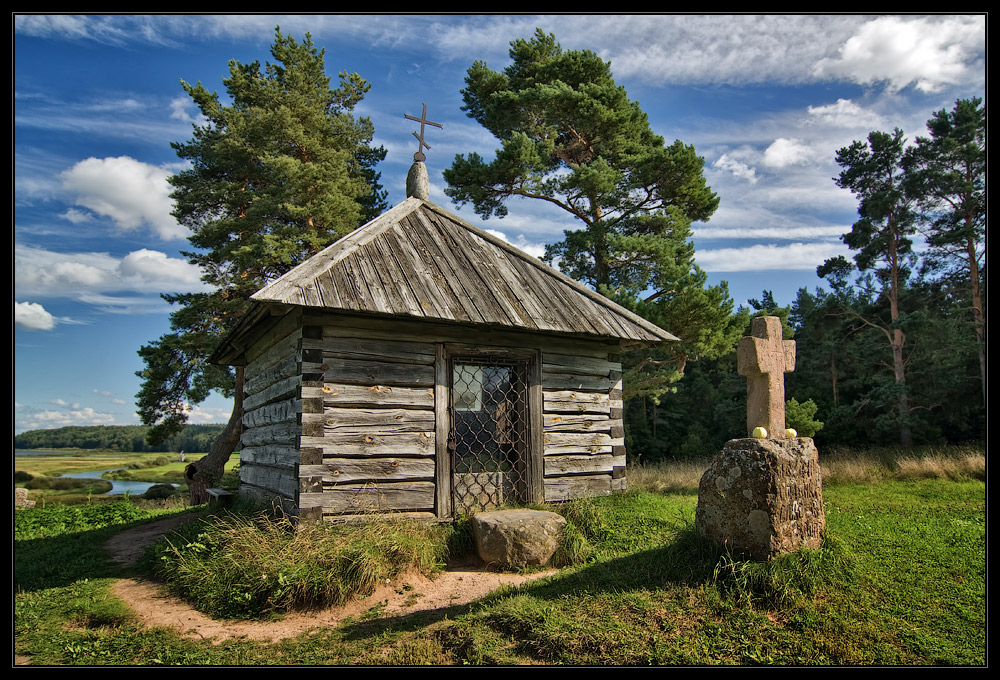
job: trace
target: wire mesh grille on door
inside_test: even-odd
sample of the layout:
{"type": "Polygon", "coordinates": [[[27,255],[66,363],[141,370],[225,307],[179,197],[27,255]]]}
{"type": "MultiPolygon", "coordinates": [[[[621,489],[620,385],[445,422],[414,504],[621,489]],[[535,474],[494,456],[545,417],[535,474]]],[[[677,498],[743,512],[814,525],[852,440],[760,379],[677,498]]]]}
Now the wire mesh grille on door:
{"type": "Polygon", "coordinates": [[[527,502],[527,466],[528,432],[526,401],[526,364],[483,359],[461,359],[452,361],[452,427],[448,444],[452,455],[452,485],[454,506],[457,513],[466,513],[527,502]]]}

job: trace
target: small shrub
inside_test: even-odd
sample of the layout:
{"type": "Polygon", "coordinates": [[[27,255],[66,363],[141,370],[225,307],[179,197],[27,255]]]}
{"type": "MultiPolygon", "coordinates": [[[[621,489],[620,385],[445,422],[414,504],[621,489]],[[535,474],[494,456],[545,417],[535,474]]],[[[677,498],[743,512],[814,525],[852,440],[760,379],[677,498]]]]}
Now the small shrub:
{"type": "Polygon", "coordinates": [[[148,488],[142,497],[148,500],[160,500],[165,499],[175,494],[176,490],[174,486],[170,484],[156,484],[148,488]]]}
{"type": "Polygon", "coordinates": [[[14,474],[14,480],[15,484],[20,483],[31,481],[33,477],[30,473],[23,471],[17,470],[14,474]]]}

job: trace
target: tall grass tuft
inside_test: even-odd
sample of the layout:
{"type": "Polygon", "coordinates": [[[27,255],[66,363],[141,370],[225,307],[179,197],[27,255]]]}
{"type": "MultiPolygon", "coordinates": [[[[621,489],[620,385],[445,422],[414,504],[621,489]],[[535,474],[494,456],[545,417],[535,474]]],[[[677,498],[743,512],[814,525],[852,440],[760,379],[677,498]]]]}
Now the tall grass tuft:
{"type": "Polygon", "coordinates": [[[711,457],[673,461],[660,461],[655,463],[629,466],[626,475],[629,488],[633,490],[657,493],[666,493],[679,492],[684,493],[697,492],[701,477],[711,464],[711,457]]]}
{"type": "Polygon", "coordinates": [[[338,605],[355,596],[369,596],[379,584],[387,583],[403,573],[414,571],[429,573],[441,567],[445,555],[446,529],[376,514],[364,523],[345,525],[303,523],[296,525],[286,516],[267,513],[247,514],[227,513],[207,519],[184,535],[176,534],[161,545],[158,572],[173,590],[206,614],[220,618],[259,618],[295,609],[338,605]]]}
{"type": "Polygon", "coordinates": [[[954,481],[985,480],[985,449],[979,445],[928,447],[912,450],[887,447],[874,447],[863,450],[834,450],[820,456],[820,461],[824,483],[870,483],[888,480],[946,479],[954,481]]]}

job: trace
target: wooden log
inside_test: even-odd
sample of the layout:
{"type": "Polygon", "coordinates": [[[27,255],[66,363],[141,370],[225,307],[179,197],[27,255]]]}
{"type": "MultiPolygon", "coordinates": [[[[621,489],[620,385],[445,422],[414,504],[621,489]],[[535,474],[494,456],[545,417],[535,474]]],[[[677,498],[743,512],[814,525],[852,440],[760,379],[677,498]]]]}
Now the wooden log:
{"type": "Polygon", "coordinates": [[[324,437],[302,436],[301,447],[313,447],[321,449],[323,457],[366,456],[381,455],[398,456],[402,455],[413,456],[433,456],[435,449],[435,439],[433,430],[428,432],[375,434],[361,432],[342,434],[334,434],[324,437]]]}
{"type": "Polygon", "coordinates": [[[542,356],[542,370],[546,373],[562,373],[580,375],[607,376],[613,371],[621,372],[621,362],[612,362],[607,359],[544,352],[542,356]]]}
{"type": "Polygon", "coordinates": [[[435,483],[416,481],[396,484],[391,483],[379,484],[353,484],[339,485],[324,489],[322,493],[300,493],[299,504],[301,508],[322,507],[324,514],[361,514],[371,512],[405,512],[424,511],[433,512],[435,483]]]}
{"type": "Polygon", "coordinates": [[[241,437],[241,447],[258,446],[269,444],[296,444],[301,429],[295,422],[245,429],[241,437]]]}
{"type": "MultiPolygon", "coordinates": [[[[381,514],[380,517],[392,521],[398,520],[403,521],[418,521],[430,523],[439,523],[443,521],[432,512],[425,511],[409,512],[393,512],[385,514],[381,514]]],[[[371,514],[323,514],[321,519],[328,524],[359,524],[372,521],[373,517],[371,514]]]]}
{"type": "Polygon", "coordinates": [[[354,385],[343,383],[325,383],[320,387],[302,387],[302,395],[304,399],[320,398],[325,406],[364,406],[416,408],[432,409],[434,405],[434,389],[425,387],[414,388],[383,385],[354,385]]]}
{"type": "Polygon", "coordinates": [[[324,458],[322,465],[299,465],[299,477],[321,477],[325,485],[361,482],[392,482],[412,480],[433,481],[435,470],[435,462],[432,457],[416,458],[390,457],[366,458],[324,458]]]}
{"type": "Polygon", "coordinates": [[[593,476],[574,476],[547,478],[544,480],[545,498],[546,502],[562,501],[586,497],[609,495],[612,491],[611,479],[610,475],[597,475],[593,476]]]}
{"type": "Polygon", "coordinates": [[[247,368],[244,390],[244,395],[254,395],[288,378],[297,377],[299,373],[299,360],[295,354],[286,357],[283,361],[274,364],[260,371],[255,371],[247,368]]]}
{"type": "Polygon", "coordinates": [[[546,432],[610,432],[614,426],[621,426],[621,420],[613,421],[606,416],[583,414],[544,414],[543,419],[543,427],[546,432]]]}
{"type": "Polygon", "coordinates": [[[594,455],[557,455],[544,457],[544,468],[546,477],[580,474],[590,474],[599,473],[610,474],[613,467],[613,456],[609,454],[598,454],[594,455]]]}
{"type": "Polygon", "coordinates": [[[299,482],[292,471],[286,468],[282,468],[252,464],[246,465],[240,465],[240,476],[241,484],[246,483],[261,488],[270,490],[293,499],[299,487],[299,482]]]}
{"type": "Polygon", "coordinates": [[[320,349],[326,358],[356,359],[427,365],[433,364],[435,353],[434,343],[403,341],[392,341],[367,338],[350,338],[326,337],[321,340],[302,339],[302,348],[320,349]]]}
{"type": "Polygon", "coordinates": [[[544,390],[543,395],[543,409],[545,413],[582,413],[609,414],[612,406],[608,394],[604,392],[591,392],[564,390],[544,390]]]}
{"type": "Polygon", "coordinates": [[[298,397],[301,384],[301,378],[297,374],[280,380],[267,386],[253,394],[247,395],[245,390],[244,404],[244,410],[252,410],[267,403],[289,397],[298,397]]]}
{"type": "Polygon", "coordinates": [[[302,414],[302,423],[321,423],[326,434],[352,433],[376,435],[391,433],[432,431],[434,427],[434,412],[429,410],[397,409],[331,408],[325,408],[323,414],[302,414]]]}
{"type": "Polygon", "coordinates": [[[240,464],[256,464],[293,468],[300,463],[299,449],[289,445],[277,445],[272,444],[263,446],[245,447],[240,451],[240,464]]]}
{"type": "Polygon", "coordinates": [[[301,401],[297,399],[289,399],[284,401],[267,404],[249,411],[244,411],[242,422],[244,427],[249,428],[271,425],[287,422],[296,422],[301,410],[301,401]]]}
{"type": "Polygon", "coordinates": [[[547,390],[570,391],[584,391],[601,392],[609,394],[620,381],[620,375],[613,378],[563,373],[543,373],[543,389],[547,390]]]}
{"type": "Polygon", "coordinates": [[[265,355],[273,357],[283,355],[295,349],[301,336],[301,330],[298,326],[301,316],[301,310],[295,309],[289,313],[285,315],[268,330],[255,339],[252,346],[247,349],[245,357],[248,364],[259,361],[263,356],[265,364],[269,359],[265,355]]]}
{"type": "Polygon", "coordinates": [[[404,319],[387,319],[373,316],[327,315],[311,310],[304,310],[303,324],[323,326],[323,337],[348,337],[425,342],[450,342],[530,348],[540,348],[544,351],[607,359],[610,352],[621,352],[620,343],[579,337],[563,337],[540,334],[527,331],[506,330],[454,323],[408,321],[404,319]]]}
{"type": "Polygon", "coordinates": [[[624,446],[624,437],[614,438],[605,433],[598,432],[592,433],[574,433],[552,432],[546,431],[543,436],[546,452],[551,448],[563,446],[624,446]]]}
{"type": "Polygon", "coordinates": [[[303,362],[302,373],[324,373],[324,382],[368,385],[411,386],[434,387],[434,366],[396,363],[385,363],[376,361],[353,360],[330,358],[328,361],[325,357],[322,364],[316,364],[303,362]]]}

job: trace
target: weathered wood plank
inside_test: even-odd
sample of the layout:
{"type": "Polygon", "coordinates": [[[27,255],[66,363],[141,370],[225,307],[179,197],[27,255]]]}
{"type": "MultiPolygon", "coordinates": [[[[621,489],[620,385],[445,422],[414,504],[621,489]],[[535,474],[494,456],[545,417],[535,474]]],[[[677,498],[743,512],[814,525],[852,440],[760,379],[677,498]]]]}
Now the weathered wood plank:
{"type": "Polygon", "coordinates": [[[240,460],[241,466],[245,464],[254,464],[293,468],[299,463],[300,455],[299,450],[290,445],[262,445],[264,446],[244,447],[240,452],[240,460]]]}
{"type": "Polygon", "coordinates": [[[390,322],[383,318],[348,315],[326,316],[315,311],[305,310],[302,319],[304,325],[318,325],[324,327],[324,337],[354,337],[378,339],[432,342],[458,342],[496,346],[508,346],[543,349],[542,351],[593,357],[606,359],[609,353],[621,351],[620,344],[614,341],[559,335],[550,335],[534,332],[480,327],[464,324],[427,321],[421,322],[393,318],[390,322]]]}
{"type": "Polygon", "coordinates": [[[297,375],[294,375],[281,379],[267,386],[253,394],[247,395],[246,390],[243,405],[245,411],[252,410],[267,403],[289,397],[295,397],[299,396],[298,390],[301,384],[301,378],[297,375]]]}
{"type": "Polygon", "coordinates": [[[271,490],[280,494],[293,498],[298,489],[299,482],[291,469],[251,464],[245,465],[240,465],[240,482],[271,490]]]}
{"type": "Polygon", "coordinates": [[[335,406],[403,407],[432,409],[434,405],[434,388],[391,387],[384,385],[353,385],[342,383],[324,383],[322,387],[302,387],[302,399],[314,398],[322,400],[324,405],[335,406]]]}
{"type": "Polygon", "coordinates": [[[246,373],[244,388],[244,395],[254,395],[290,377],[297,377],[299,373],[299,360],[297,355],[293,353],[282,361],[258,372],[251,371],[246,373]]]}
{"type": "Polygon", "coordinates": [[[560,373],[545,373],[543,376],[545,388],[551,390],[590,391],[609,393],[620,380],[620,376],[606,377],[560,373]]]}
{"type": "Polygon", "coordinates": [[[451,425],[450,399],[451,380],[448,357],[443,344],[437,344],[436,349],[435,372],[435,439],[434,452],[436,464],[435,489],[435,508],[440,517],[450,517],[453,512],[452,500],[451,453],[448,448],[448,442],[451,425]]]}
{"type": "Polygon", "coordinates": [[[606,359],[576,356],[546,352],[542,354],[543,372],[548,373],[561,373],[581,375],[607,376],[613,371],[621,372],[621,362],[613,362],[606,359]]]}
{"type": "Polygon", "coordinates": [[[259,446],[267,444],[296,444],[300,429],[296,422],[273,425],[253,428],[244,430],[241,437],[241,446],[245,447],[252,446],[259,446]]]}
{"type": "Polygon", "coordinates": [[[607,393],[601,392],[593,392],[545,390],[544,395],[544,413],[577,413],[610,414],[612,404],[607,393]]]}
{"type": "Polygon", "coordinates": [[[483,322],[483,316],[464,287],[452,278],[451,273],[460,266],[454,254],[454,246],[445,242],[436,228],[422,211],[418,211],[401,224],[408,228],[418,241],[419,247],[426,250],[435,266],[441,271],[441,276],[446,288],[451,294],[451,308],[454,320],[478,323],[483,322]]]}
{"type": "Polygon", "coordinates": [[[323,465],[299,465],[299,477],[321,477],[325,485],[359,482],[373,482],[377,483],[413,480],[433,481],[435,472],[435,462],[433,458],[378,457],[361,459],[355,458],[324,458],[323,465]]]}
{"type": "Polygon", "coordinates": [[[295,348],[297,342],[301,335],[299,324],[301,317],[301,310],[293,309],[259,337],[254,340],[252,346],[248,347],[245,356],[247,364],[262,361],[267,364],[273,357],[280,356],[295,348]]]}
{"type": "Polygon", "coordinates": [[[602,432],[586,433],[575,433],[553,432],[546,431],[543,435],[546,450],[552,447],[567,446],[613,446],[617,445],[624,446],[624,437],[612,437],[607,434],[602,432]]]}
{"type": "Polygon", "coordinates": [[[612,491],[610,475],[595,475],[593,476],[573,476],[548,478],[544,479],[545,502],[563,501],[577,498],[609,495],[612,491]]]}
{"type": "Polygon", "coordinates": [[[322,507],[324,514],[350,513],[354,514],[379,511],[433,511],[434,501],[434,483],[416,481],[396,484],[391,483],[379,484],[355,484],[339,485],[324,489],[323,493],[301,493],[299,497],[300,508],[322,507]]]}
{"type": "Polygon", "coordinates": [[[339,432],[420,432],[434,430],[434,414],[433,410],[417,409],[394,409],[348,408],[326,407],[321,414],[302,414],[302,422],[321,422],[326,432],[332,434],[339,432]]]}
{"type": "Polygon", "coordinates": [[[434,363],[435,349],[434,343],[403,341],[391,341],[367,338],[326,337],[322,340],[302,339],[302,349],[321,349],[325,360],[333,358],[372,360],[415,364],[430,365],[434,363]]]}
{"type": "Polygon", "coordinates": [[[321,449],[324,457],[365,456],[382,455],[433,456],[435,449],[435,439],[433,431],[428,432],[375,434],[368,432],[360,432],[344,434],[331,434],[325,437],[317,436],[302,436],[300,446],[321,449]]]}
{"type": "Polygon", "coordinates": [[[544,457],[544,468],[546,477],[578,474],[611,473],[614,460],[613,456],[609,454],[596,454],[594,455],[570,455],[548,456],[544,457]]]}
{"type": "Polygon", "coordinates": [[[301,410],[301,401],[297,398],[274,403],[270,403],[255,409],[244,412],[242,420],[243,426],[247,428],[252,428],[296,421],[301,410]]]}
{"type": "Polygon", "coordinates": [[[612,420],[605,416],[586,414],[544,414],[543,419],[543,425],[545,432],[610,432],[614,426],[621,426],[621,420],[612,420]]]}
{"type": "Polygon", "coordinates": [[[302,373],[325,373],[324,382],[346,383],[367,385],[416,386],[432,387],[434,383],[433,366],[344,359],[332,359],[321,364],[303,362],[302,373]]]}
{"type": "MultiPolygon", "coordinates": [[[[442,521],[432,512],[427,511],[405,512],[397,512],[393,511],[385,515],[381,516],[392,520],[421,521],[434,523],[438,523],[442,521]]],[[[358,524],[372,521],[372,514],[323,514],[322,519],[328,524],[358,524]]]]}

